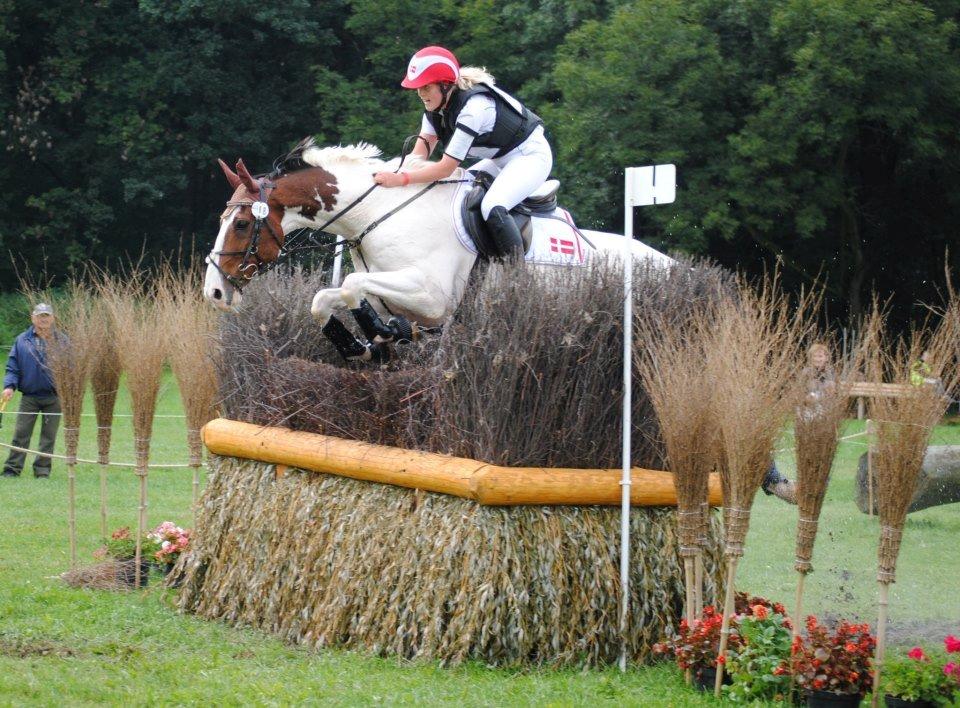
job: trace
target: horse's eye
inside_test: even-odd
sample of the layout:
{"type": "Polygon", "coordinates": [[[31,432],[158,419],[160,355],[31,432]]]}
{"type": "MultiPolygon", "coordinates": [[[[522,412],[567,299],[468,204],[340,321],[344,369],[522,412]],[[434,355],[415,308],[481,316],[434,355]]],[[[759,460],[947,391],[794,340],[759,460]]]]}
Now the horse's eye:
{"type": "Polygon", "coordinates": [[[249,225],[249,221],[247,220],[240,219],[235,222],[235,230],[242,230],[246,229],[249,225]]]}

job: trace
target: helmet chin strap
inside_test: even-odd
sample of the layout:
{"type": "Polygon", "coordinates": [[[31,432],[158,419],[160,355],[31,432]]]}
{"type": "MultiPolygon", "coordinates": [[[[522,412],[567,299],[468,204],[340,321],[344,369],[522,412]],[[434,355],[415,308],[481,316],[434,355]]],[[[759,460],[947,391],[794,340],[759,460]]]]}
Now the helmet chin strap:
{"type": "Polygon", "coordinates": [[[445,108],[450,94],[456,85],[452,83],[442,82],[438,84],[442,99],[441,103],[440,108],[445,108]]]}

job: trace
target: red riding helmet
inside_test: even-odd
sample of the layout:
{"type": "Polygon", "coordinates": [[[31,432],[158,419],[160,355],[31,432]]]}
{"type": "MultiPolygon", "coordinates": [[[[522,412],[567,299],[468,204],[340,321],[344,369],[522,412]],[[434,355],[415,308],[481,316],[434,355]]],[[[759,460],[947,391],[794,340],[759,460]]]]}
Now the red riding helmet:
{"type": "Polygon", "coordinates": [[[420,50],[414,54],[409,63],[406,75],[401,84],[404,88],[415,89],[434,83],[455,83],[459,77],[459,62],[453,53],[441,46],[430,46],[420,50]]]}

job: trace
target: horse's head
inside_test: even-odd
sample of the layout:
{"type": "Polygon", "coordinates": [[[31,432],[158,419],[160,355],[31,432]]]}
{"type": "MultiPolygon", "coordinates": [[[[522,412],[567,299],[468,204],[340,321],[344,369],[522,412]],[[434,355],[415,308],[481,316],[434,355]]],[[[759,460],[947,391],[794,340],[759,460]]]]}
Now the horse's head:
{"type": "Polygon", "coordinates": [[[222,160],[217,160],[234,191],[220,218],[220,229],[213,249],[207,257],[207,269],[204,284],[204,297],[222,309],[235,309],[240,305],[242,287],[267,265],[278,258],[284,238],[282,223],[284,208],[273,196],[276,185],[268,179],[253,177],[240,159],[237,163],[237,173],[233,172],[222,160]]]}

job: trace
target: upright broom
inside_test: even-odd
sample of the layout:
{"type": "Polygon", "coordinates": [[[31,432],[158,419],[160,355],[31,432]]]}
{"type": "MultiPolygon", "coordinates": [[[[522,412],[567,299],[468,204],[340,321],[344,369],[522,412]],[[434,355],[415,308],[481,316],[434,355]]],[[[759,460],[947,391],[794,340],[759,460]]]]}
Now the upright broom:
{"type": "Polygon", "coordinates": [[[873,707],[878,705],[880,678],[884,659],[889,591],[889,585],[895,582],[896,567],[907,511],[914,495],[932,430],[946,412],[949,400],[944,391],[953,391],[960,382],[956,349],[960,334],[960,305],[954,297],[945,311],[936,330],[930,335],[924,331],[912,331],[909,340],[900,342],[895,348],[875,348],[870,367],[874,376],[881,372],[888,372],[890,380],[909,388],[911,395],[876,399],[873,403],[876,437],[876,453],[873,460],[877,470],[877,492],[878,512],[881,529],[878,556],[879,607],[873,693],[873,707]],[[925,351],[929,354],[930,378],[921,383],[910,381],[911,368],[925,351]]]}
{"type": "Polygon", "coordinates": [[[131,396],[135,442],[135,465],[140,487],[135,560],[135,587],[140,587],[142,538],[147,524],[147,483],[150,443],[153,422],[163,365],[167,349],[167,336],[158,317],[154,293],[141,293],[117,289],[104,294],[117,336],[119,358],[127,375],[127,386],[131,396]]]}
{"type": "MultiPolygon", "coordinates": [[[[97,429],[98,460],[100,476],[100,504],[101,536],[107,537],[107,477],[110,454],[112,424],[122,366],[119,358],[112,318],[101,295],[92,302],[90,322],[90,378],[94,401],[97,429]]],[[[107,287],[111,286],[108,282],[100,285],[107,287]]]]}
{"type": "Polygon", "coordinates": [[[720,434],[720,472],[724,495],[725,555],[727,559],[727,573],[715,688],[715,696],[720,697],[731,619],[735,606],[735,582],[737,565],[743,554],[753,500],[769,466],[772,450],[795,400],[793,392],[802,359],[799,355],[800,344],[808,328],[809,311],[814,303],[813,297],[803,298],[794,311],[780,292],[776,280],[766,280],[756,292],[741,282],[737,299],[724,301],[708,349],[708,363],[714,392],[712,413],[715,417],[720,434]]]}
{"type": "Polygon", "coordinates": [[[215,310],[202,300],[200,282],[188,272],[178,274],[168,268],[164,274],[158,300],[164,329],[168,332],[171,341],[170,362],[177,381],[187,420],[187,433],[190,463],[192,469],[193,511],[195,521],[199,494],[199,471],[202,464],[202,446],[200,430],[214,415],[214,404],[218,391],[217,363],[220,356],[220,346],[215,335],[217,322],[215,310]]]}
{"type": "Polygon", "coordinates": [[[711,388],[703,364],[706,354],[706,345],[715,314],[705,309],[691,313],[681,321],[670,321],[663,319],[637,318],[637,340],[643,344],[634,347],[636,367],[655,410],[666,449],[668,468],[673,474],[678,500],[678,537],[685,578],[687,623],[692,624],[698,611],[700,592],[696,575],[697,566],[702,568],[701,519],[703,505],[707,503],[709,474],[713,468],[717,437],[714,418],[710,409],[711,388]]]}
{"type": "Polygon", "coordinates": [[[66,301],[58,307],[58,326],[48,346],[48,362],[56,387],[62,410],[68,481],[68,520],[71,568],[75,568],[77,561],[76,494],[76,476],[75,471],[79,438],[79,429],[90,357],[89,340],[90,321],[89,296],[75,283],[71,283],[66,301]]]}

